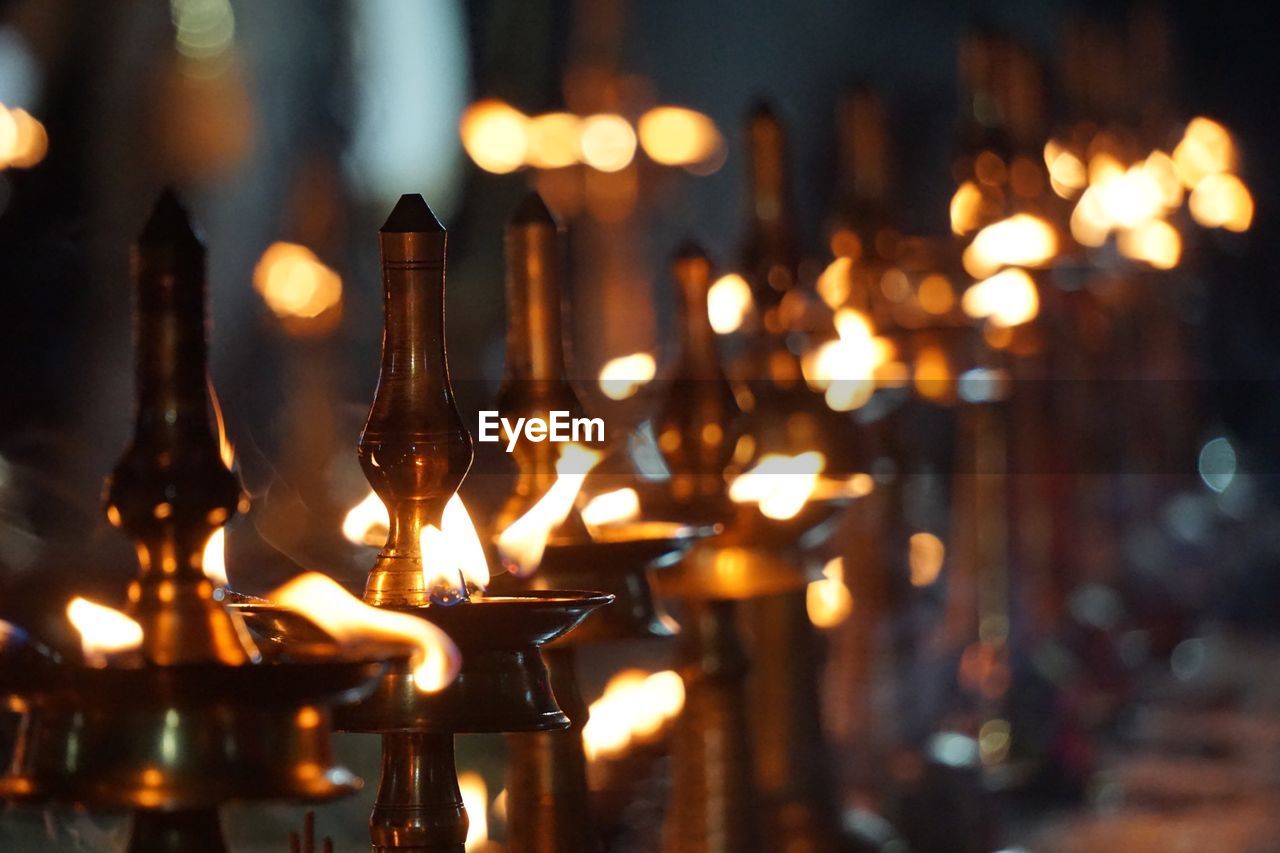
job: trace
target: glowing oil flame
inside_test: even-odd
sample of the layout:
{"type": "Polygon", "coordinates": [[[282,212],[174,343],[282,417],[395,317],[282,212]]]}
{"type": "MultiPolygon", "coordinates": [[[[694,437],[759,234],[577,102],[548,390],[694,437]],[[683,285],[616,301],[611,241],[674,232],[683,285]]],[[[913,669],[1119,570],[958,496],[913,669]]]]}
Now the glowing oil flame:
{"type": "Polygon", "coordinates": [[[225,550],[225,528],[221,527],[214,531],[204,546],[202,558],[202,570],[204,574],[216,587],[228,587],[228,579],[226,571],[225,550]]]}
{"type": "Polygon", "coordinates": [[[1183,184],[1188,188],[1194,188],[1207,176],[1234,171],[1237,161],[1235,145],[1228,131],[1219,123],[1204,117],[1196,117],[1189,122],[1183,137],[1174,150],[1172,158],[1183,184]]]}
{"type": "Polygon", "coordinates": [[[485,846],[489,840],[488,817],[488,792],[487,785],[482,775],[475,772],[469,771],[458,774],[457,781],[469,822],[465,845],[465,851],[475,851],[485,846]]]}
{"type": "Polygon", "coordinates": [[[640,352],[610,360],[602,368],[599,375],[599,388],[611,400],[620,401],[631,397],[644,385],[651,381],[656,373],[656,361],[650,353],[640,352]]]}
{"type": "Polygon", "coordinates": [[[1167,270],[1177,266],[1181,256],[1181,238],[1177,230],[1169,223],[1159,218],[1144,223],[1133,229],[1120,232],[1117,238],[1117,250],[1126,257],[1143,262],[1157,269],[1167,270]]]}
{"type": "Polygon", "coordinates": [[[469,589],[483,590],[489,583],[489,570],[483,545],[467,510],[459,495],[455,493],[447,503],[442,515],[441,528],[429,525],[422,530],[420,538],[424,580],[428,589],[451,589],[461,596],[469,589]]]}
{"type": "Polygon", "coordinates": [[[739,329],[753,307],[753,299],[749,284],[740,274],[726,274],[713,283],[708,293],[708,313],[711,326],[717,334],[726,335],[739,329]]]}
{"type": "Polygon", "coordinates": [[[464,148],[473,161],[483,170],[497,174],[505,174],[517,170],[524,164],[528,147],[527,124],[528,120],[524,114],[500,100],[486,99],[472,104],[463,113],[460,123],[460,133],[464,148]]]}
{"type": "Polygon", "coordinates": [[[579,142],[582,160],[587,165],[601,172],[615,172],[626,168],[633,160],[637,143],[635,131],[623,116],[605,113],[589,116],[582,121],[580,138],[579,142]]]}
{"type": "Polygon", "coordinates": [[[737,503],[755,503],[763,515],[774,520],[785,520],[795,517],[804,507],[817,487],[819,478],[826,464],[825,456],[817,451],[807,451],[796,455],[764,454],[756,465],[732,481],[729,492],[730,499],[737,503]]]}
{"type": "Polygon", "coordinates": [[[412,659],[414,687],[424,693],[438,692],[452,682],[458,673],[461,657],[456,645],[443,631],[428,621],[409,614],[370,606],[354,597],[328,576],[310,571],[294,578],[267,596],[271,601],[301,613],[341,644],[355,645],[372,640],[382,640],[405,644],[414,648],[412,659]]]}
{"type": "Polygon", "coordinates": [[[951,200],[949,208],[951,227],[954,234],[962,235],[977,229],[981,221],[981,214],[984,198],[981,190],[973,181],[966,181],[958,187],[951,200]]]}
{"type": "Polygon", "coordinates": [[[837,340],[825,342],[801,358],[801,371],[807,383],[815,390],[823,391],[827,405],[835,411],[850,411],[860,407],[869,401],[876,387],[875,374],[878,368],[892,358],[894,353],[892,344],[885,339],[875,337],[870,320],[859,311],[845,308],[838,311],[834,320],[838,336],[837,340]]]}
{"type": "Polygon", "coordinates": [[[319,260],[311,250],[302,245],[277,241],[266,249],[255,267],[253,276],[254,286],[274,314],[281,318],[308,320],[316,318],[341,304],[342,294],[342,282],[339,275],[319,260]]]}
{"type": "Polygon", "coordinates": [[[846,256],[838,256],[830,263],[819,276],[816,283],[816,290],[820,297],[827,306],[833,310],[840,308],[849,297],[852,285],[852,273],[854,265],[853,258],[846,256]]]}
{"type": "Polygon", "coordinates": [[[1045,146],[1044,155],[1045,164],[1049,175],[1051,187],[1056,194],[1065,199],[1073,198],[1087,185],[1088,177],[1084,163],[1073,153],[1062,146],[1054,140],[1050,140],[1045,146]]]}
{"type": "Polygon", "coordinates": [[[531,117],[525,127],[528,148],[523,161],[534,168],[545,169],[563,168],[577,163],[580,157],[579,140],[581,132],[581,120],[575,115],[565,112],[554,112],[531,117]]]}
{"type": "Polygon", "coordinates": [[[556,464],[557,479],[543,496],[519,518],[497,536],[497,549],[507,569],[518,576],[524,577],[536,571],[541,562],[547,542],[553,530],[567,518],[587,475],[603,456],[601,452],[572,443],[565,443],[556,464]]]}
{"type": "Polygon", "coordinates": [[[24,110],[19,108],[10,109],[0,102],[0,170],[10,167],[23,168],[31,168],[43,160],[48,150],[48,138],[46,130],[42,123],[24,110]]]}
{"type": "Polygon", "coordinates": [[[1222,228],[1235,232],[1243,232],[1248,230],[1252,222],[1254,211],[1254,202],[1249,190],[1239,178],[1230,174],[1213,174],[1205,177],[1196,184],[1189,199],[1189,208],[1195,221],[1205,227],[1222,228]]]}
{"type": "Polygon", "coordinates": [[[638,134],[640,143],[647,155],[657,163],[672,166],[688,166],[712,160],[720,155],[724,142],[712,119],[699,112],[681,107],[663,106],[650,109],[638,121],[638,134]]]}
{"type": "Polygon", "coordinates": [[[1039,311],[1039,299],[1035,283],[1026,271],[1011,267],[971,286],[962,296],[962,308],[966,315],[976,319],[984,319],[993,326],[1005,328],[1023,324],[1035,318],[1039,311]]]}
{"type": "Polygon", "coordinates": [[[354,544],[381,547],[385,544],[389,530],[390,521],[387,509],[376,493],[371,490],[365,498],[347,512],[342,525],[342,531],[345,538],[354,544]]]}
{"type": "Polygon", "coordinates": [[[589,761],[596,761],[615,757],[624,753],[634,744],[655,740],[670,722],[679,715],[684,706],[685,692],[683,681],[677,673],[669,670],[647,674],[641,671],[630,670],[619,673],[609,681],[602,696],[590,705],[588,721],[583,729],[583,747],[589,761]]]}
{"type": "Polygon", "coordinates": [[[945,545],[936,535],[922,531],[911,534],[908,544],[908,559],[910,571],[910,581],[913,586],[924,587],[933,584],[937,579],[941,571],[945,556],[945,545]]]}
{"type": "Polygon", "coordinates": [[[854,603],[850,592],[844,581],[843,558],[836,557],[825,565],[822,572],[823,578],[812,581],[806,587],[806,610],[811,623],[816,627],[824,629],[832,628],[844,622],[852,613],[854,603]]]}
{"type": "Polygon", "coordinates": [[[109,655],[126,652],[140,648],[143,640],[142,626],[124,613],[81,597],[75,597],[67,604],[66,613],[68,619],[79,634],[85,659],[90,666],[100,667],[105,666],[109,655]]]}
{"type": "Polygon", "coordinates": [[[988,277],[1004,266],[1040,266],[1048,262],[1058,253],[1058,242],[1056,232],[1048,222],[1036,216],[1023,213],[1012,216],[982,228],[964,252],[963,261],[966,271],[976,278],[988,277]]]}
{"type": "Polygon", "coordinates": [[[581,516],[587,527],[596,528],[632,521],[640,516],[641,508],[639,498],[635,489],[628,487],[595,495],[581,510],[581,516]]]}

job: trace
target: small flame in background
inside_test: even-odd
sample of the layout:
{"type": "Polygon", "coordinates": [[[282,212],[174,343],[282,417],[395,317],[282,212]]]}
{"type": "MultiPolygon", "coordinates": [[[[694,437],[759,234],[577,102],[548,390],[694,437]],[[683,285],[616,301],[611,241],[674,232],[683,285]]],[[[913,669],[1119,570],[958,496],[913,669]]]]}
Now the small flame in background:
{"type": "Polygon", "coordinates": [[[489,841],[488,812],[488,788],[483,776],[477,772],[467,771],[459,774],[457,780],[469,822],[465,845],[466,852],[480,850],[489,841]]]}
{"type": "Polygon", "coordinates": [[[471,104],[462,115],[459,128],[463,146],[474,163],[489,173],[506,174],[523,168],[556,169],[581,164],[602,172],[618,172],[633,164],[638,146],[659,165],[682,167],[696,174],[710,174],[723,164],[726,151],[723,138],[710,117],[689,108],[658,106],[642,114],[634,126],[624,115],[601,113],[581,117],[564,111],[528,116],[499,99],[484,99],[471,104]]]}
{"type": "Polygon", "coordinates": [[[1020,213],[986,226],[979,231],[964,252],[962,260],[966,271],[977,279],[989,276],[1006,266],[1039,267],[1051,261],[1058,251],[1058,239],[1053,226],[1044,219],[1030,214],[1020,213]]]}
{"type": "Polygon", "coordinates": [[[1028,322],[1036,317],[1039,311],[1038,292],[1034,281],[1026,271],[1012,266],[970,286],[963,295],[961,304],[965,314],[976,319],[984,319],[994,327],[1007,328],[1028,322]]]}
{"type": "Polygon", "coordinates": [[[932,533],[922,531],[911,534],[909,541],[908,558],[911,584],[916,587],[923,587],[931,585],[938,579],[945,559],[946,548],[941,539],[932,533]]]}
{"type": "MultiPolygon", "coordinates": [[[[420,534],[420,549],[422,553],[424,578],[428,586],[443,586],[459,592],[467,587],[482,591],[488,584],[490,576],[482,543],[465,505],[456,492],[445,506],[440,527],[428,526],[420,534]]],[[[386,544],[389,528],[389,513],[376,492],[371,492],[345,515],[342,527],[344,537],[354,544],[381,548],[386,544]]]]}
{"type": "Polygon", "coordinates": [[[484,547],[467,510],[460,497],[455,493],[447,503],[442,515],[441,528],[429,525],[420,533],[420,548],[422,556],[424,580],[428,589],[447,591],[460,598],[464,598],[469,587],[482,592],[487,587],[490,577],[484,547]]]}
{"type": "Polygon", "coordinates": [[[390,641],[411,646],[415,649],[411,662],[415,687],[423,693],[437,692],[452,682],[458,673],[461,657],[456,645],[443,631],[426,620],[408,614],[370,606],[350,594],[331,578],[315,571],[294,578],[268,595],[268,600],[301,613],[341,644],[358,648],[361,643],[376,640],[390,641]]]}
{"type": "Polygon", "coordinates": [[[878,372],[893,360],[896,353],[895,347],[888,339],[875,336],[870,319],[860,312],[849,308],[842,308],[836,312],[834,323],[838,336],[836,340],[825,342],[804,355],[801,361],[801,371],[808,385],[816,391],[823,391],[827,406],[836,411],[852,411],[867,403],[876,389],[878,372]]]}
{"type": "Polygon", "coordinates": [[[837,557],[829,561],[822,570],[823,578],[809,582],[806,589],[806,608],[809,620],[815,627],[826,629],[836,627],[845,621],[853,612],[854,604],[851,593],[844,581],[843,558],[837,557]]]}
{"type": "Polygon", "coordinates": [[[48,147],[48,136],[43,124],[21,108],[9,108],[0,102],[0,171],[9,168],[30,168],[40,163],[45,157],[48,147]]]}
{"type": "Polygon", "coordinates": [[[319,260],[313,251],[304,246],[286,242],[275,242],[267,248],[255,267],[253,276],[254,286],[274,314],[283,320],[294,321],[290,328],[302,331],[326,331],[333,326],[329,320],[336,321],[337,313],[328,313],[340,307],[342,300],[342,280],[338,274],[319,260]]]}
{"type": "Polygon", "coordinates": [[[538,569],[551,532],[568,517],[586,477],[604,455],[600,452],[572,443],[565,443],[556,464],[557,479],[544,495],[519,518],[498,535],[497,542],[498,551],[507,569],[518,576],[526,577],[538,569]]]}
{"type": "Polygon", "coordinates": [[[602,696],[590,705],[588,721],[583,730],[583,747],[589,761],[613,758],[626,752],[635,743],[651,742],[659,738],[669,722],[679,715],[684,706],[685,692],[683,681],[676,672],[667,670],[650,674],[636,670],[629,670],[616,674],[608,683],[602,696]]]}
{"type": "Polygon", "coordinates": [[[650,353],[639,352],[612,359],[603,366],[599,374],[599,387],[606,397],[612,400],[619,401],[632,397],[643,386],[651,381],[656,374],[656,361],[650,353]]]}
{"type": "Polygon", "coordinates": [[[67,618],[80,636],[83,653],[87,664],[94,667],[104,667],[110,655],[123,653],[140,648],[143,640],[143,631],[141,625],[125,614],[113,608],[93,602],[81,597],[75,597],[68,604],[66,610],[67,618]]]}
{"type": "Polygon", "coordinates": [[[786,520],[795,517],[804,507],[817,488],[820,476],[826,465],[825,455],[817,451],[807,451],[796,455],[766,454],[749,470],[735,478],[730,485],[729,494],[731,500],[737,503],[755,503],[763,515],[774,520],[786,520]]]}
{"type": "Polygon", "coordinates": [[[712,285],[708,293],[708,314],[711,326],[716,333],[722,335],[730,334],[740,328],[753,307],[753,299],[749,284],[740,274],[731,273],[717,279],[712,285]]]}
{"type": "Polygon", "coordinates": [[[640,516],[641,508],[638,494],[635,489],[628,487],[599,494],[590,499],[580,511],[582,519],[589,529],[606,527],[610,525],[621,524],[636,520],[640,516]]]}
{"type": "Polygon", "coordinates": [[[202,570],[206,578],[212,582],[215,586],[224,588],[229,585],[226,569],[225,550],[225,527],[221,527],[214,531],[204,546],[202,560],[202,570]]]}

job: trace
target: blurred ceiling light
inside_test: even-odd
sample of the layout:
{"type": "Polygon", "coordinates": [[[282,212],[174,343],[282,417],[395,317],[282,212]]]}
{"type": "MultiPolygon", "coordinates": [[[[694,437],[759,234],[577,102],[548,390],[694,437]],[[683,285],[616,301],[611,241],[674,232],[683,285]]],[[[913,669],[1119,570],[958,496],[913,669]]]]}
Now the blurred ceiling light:
{"type": "Polygon", "coordinates": [[[1190,195],[1189,204],[1190,211],[1196,222],[1205,227],[1222,228],[1235,232],[1246,232],[1251,225],[1254,213],[1254,202],[1249,190],[1239,178],[1230,174],[1212,174],[1205,177],[1196,184],[1190,195]]]}
{"type": "Polygon", "coordinates": [[[950,220],[953,233],[962,235],[974,230],[979,226],[981,219],[981,212],[983,204],[983,195],[981,189],[971,181],[966,181],[959,186],[953,196],[950,203],[950,220]]]}
{"type": "Polygon", "coordinates": [[[750,286],[741,275],[730,273],[714,282],[708,292],[708,311],[710,323],[717,334],[729,334],[739,329],[753,306],[753,299],[750,286]]]}
{"type": "Polygon", "coordinates": [[[1165,270],[1174,268],[1178,263],[1181,255],[1181,238],[1177,230],[1169,223],[1161,219],[1155,219],[1141,224],[1135,228],[1120,232],[1117,237],[1117,249],[1125,257],[1143,262],[1157,269],[1165,270]]]}
{"type": "Polygon", "coordinates": [[[570,166],[578,162],[580,155],[579,143],[581,132],[581,120],[575,115],[565,112],[554,112],[531,117],[525,125],[527,148],[524,161],[530,166],[541,169],[552,169],[570,166]]]}
{"type": "Polygon", "coordinates": [[[1186,187],[1193,188],[1207,176],[1235,170],[1237,157],[1234,143],[1230,135],[1222,125],[1206,117],[1197,117],[1190,121],[1182,139],[1174,149],[1173,158],[1179,176],[1186,187]]]}
{"type": "Polygon", "coordinates": [[[310,249],[294,243],[277,242],[267,248],[254,269],[254,285],[276,317],[294,320],[314,320],[342,303],[342,283],[339,275],[320,261],[310,249]]]}
{"type": "Polygon", "coordinates": [[[235,34],[235,18],[229,0],[170,0],[170,12],[175,31],[175,48],[179,54],[194,60],[211,60],[224,54],[231,48],[235,34]]]}
{"type": "Polygon", "coordinates": [[[971,286],[962,296],[962,308],[967,316],[977,319],[983,319],[996,327],[1011,327],[1028,322],[1037,316],[1039,309],[1038,293],[1035,283],[1027,272],[1021,269],[1011,268],[1000,272],[971,286]]]}
{"type": "Polygon", "coordinates": [[[687,166],[710,161],[717,157],[723,147],[723,139],[713,121],[703,113],[680,107],[664,106],[654,108],[642,115],[638,123],[639,141],[647,155],[658,164],[673,166],[687,166]]]}
{"type": "Polygon", "coordinates": [[[1054,229],[1050,223],[1032,214],[1020,213],[994,223],[981,229],[962,255],[965,270],[976,278],[990,276],[1003,266],[1041,266],[1052,260],[1058,250],[1058,239],[1054,229]]]}
{"type": "Polygon", "coordinates": [[[630,124],[621,116],[609,112],[590,116],[583,120],[579,142],[583,161],[587,165],[601,172],[616,172],[628,167],[634,158],[637,142],[636,135],[630,124]]]}
{"type": "Polygon", "coordinates": [[[524,114],[505,103],[495,99],[485,99],[470,105],[462,115],[460,130],[463,146],[470,157],[481,169],[496,174],[510,173],[524,165],[528,149],[527,119],[524,114]]]}
{"type": "Polygon", "coordinates": [[[651,381],[656,373],[656,361],[650,353],[640,352],[612,359],[603,366],[599,375],[599,385],[605,396],[612,400],[619,401],[630,398],[644,385],[651,381]]]}

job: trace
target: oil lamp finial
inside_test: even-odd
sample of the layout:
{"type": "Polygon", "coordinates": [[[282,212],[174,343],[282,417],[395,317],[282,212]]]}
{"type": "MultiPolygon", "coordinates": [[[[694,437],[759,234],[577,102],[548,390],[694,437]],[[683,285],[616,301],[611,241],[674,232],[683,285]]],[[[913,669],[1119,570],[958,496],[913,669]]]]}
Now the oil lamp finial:
{"type": "Polygon", "coordinates": [[[380,375],[372,407],[357,448],[365,476],[388,509],[390,520],[389,537],[368,579],[364,599],[374,605],[423,605],[433,601],[456,601],[458,588],[429,590],[422,571],[421,534],[430,525],[440,528],[445,505],[461,483],[473,459],[472,439],[459,416],[449,378],[445,346],[444,303],[446,232],[419,194],[403,195],[380,230],[385,321],[380,375]]]}
{"type": "Polygon", "coordinates": [[[203,549],[210,536],[235,513],[242,497],[241,485],[221,457],[219,438],[210,417],[212,403],[208,384],[205,303],[205,250],[175,192],[166,188],[157,201],[133,251],[133,272],[135,280],[136,413],[133,439],[108,481],[106,496],[107,517],[134,539],[141,568],[129,591],[129,614],[144,627],[143,655],[153,664],[206,663],[243,664],[256,652],[239,619],[213,600],[214,584],[203,575],[203,549]]]}

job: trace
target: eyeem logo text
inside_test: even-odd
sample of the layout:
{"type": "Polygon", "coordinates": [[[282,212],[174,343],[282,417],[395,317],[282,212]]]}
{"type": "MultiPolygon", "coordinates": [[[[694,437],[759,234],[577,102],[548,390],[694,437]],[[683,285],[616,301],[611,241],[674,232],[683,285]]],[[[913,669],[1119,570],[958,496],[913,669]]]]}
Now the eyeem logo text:
{"type": "Polygon", "coordinates": [[[582,443],[604,441],[604,423],[602,418],[573,417],[566,410],[552,410],[546,419],[540,417],[508,419],[495,410],[480,410],[477,441],[488,443],[501,442],[503,432],[507,437],[506,452],[511,453],[521,437],[536,444],[545,441],[582,443]]]}

